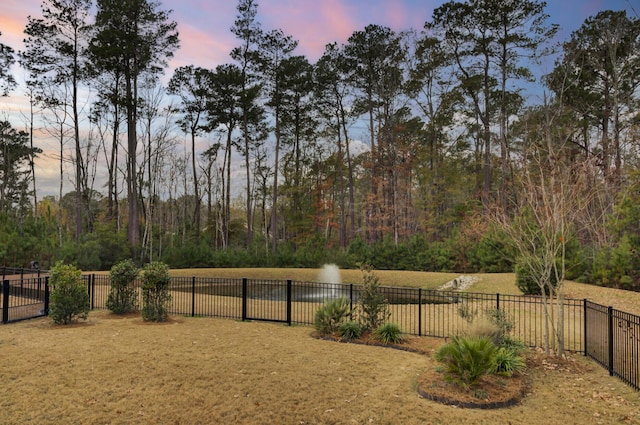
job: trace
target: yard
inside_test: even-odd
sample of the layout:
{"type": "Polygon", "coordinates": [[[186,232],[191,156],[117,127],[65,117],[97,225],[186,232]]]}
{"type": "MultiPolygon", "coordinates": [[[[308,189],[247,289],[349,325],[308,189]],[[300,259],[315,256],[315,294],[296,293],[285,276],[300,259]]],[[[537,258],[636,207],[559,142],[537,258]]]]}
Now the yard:
{"type": "MultiPolygon", "coordinates": [[[[205,424],[220,423],[273,424],[429,424],[492,424],[496,423],[529,424],[572,423],[597,424],[637,423],[640,419],[640,401],[637,393],[584,357],[572,354],[565,360],[544,359],[533,353],[537,366],[528,371],[529,386],[526,397],[515,407],[496,410],[473,410],[451,407],[424,399],[417,393],[416,382],[423,372],[436,366],[431,356],[386,348],[333,342],[313,338],[311,327],[205,318],[173,317],[170,323],[146,323],[137,315],[119,317],[104,311],[92,311],[88,321],[67,327],[53,325],[47,317],[0,326],[0,347],[3,365],[0,375],[4,395],[0,398],[0,424],[205,424]]],[[[443,340],[425,340],[425,344],[437,347],[443,340]]]]}

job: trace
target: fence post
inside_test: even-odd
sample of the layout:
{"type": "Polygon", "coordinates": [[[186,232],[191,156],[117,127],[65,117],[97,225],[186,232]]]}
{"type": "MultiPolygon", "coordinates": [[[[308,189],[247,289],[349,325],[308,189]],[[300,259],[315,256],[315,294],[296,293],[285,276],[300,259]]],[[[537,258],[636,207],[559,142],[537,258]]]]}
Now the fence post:
{"type": "Polygon", "coordinates": [[[353,283],[350,283],[349,290],[350,307],[350,311],[354,310],[353,309],[353,283]]]}
{"type": "Polygon", "coordinates": [[[587,350],[588,348],[587,343],[588,337],[587,312],[587,307],[588,301],[585,297],[583,300],[583,324],[584,346],[584,355],[587,356],[587,350]]]}
{"type": "Polygon", "coordinates": [[[500,310],[500,293],[497,293],[496,296],[496,310],[500,310]]]}
{"type": "Polygon", "coordinates": [[[95,282],[96,278],[95,274],[91,274],[90,276],[91,294],[91,305],[90,303],[91,310],[93,310],[95,306],[95,282]]]}
{"type": "Polygon", "coordinates": [[[9,280],[3,280],[3,300],[2,319],[2,323],[4,324],[8,323],[9,302],[10,288],[9,280]]]}
{"type": "Polygon", "coordinates": [[[614,349],[613,339],[614,335],[613,330],[613,309],[610,305],[608,308],[608,358],[609,356],[608,363],[608,367],[610,376],[613,376],[614,368],[614,363],[613,358],[614,352],[613,347],[614,349]]]}
{"type": "Polygon", "coordinates": [[[195,287],[196,277],[194,276],[192,276],[192,286],[191,284],[192,292],[192,301],[191,316],[194,317],[195,315],[195,287]]]}
{"type": "Polygon", "coordinates": [[[422,336],[422,302],[421,304],[422,296],[422,288],[418,288],[418,336],[422,336]]]}
{"type": "Polygon", "coordinates": [[[286,316],[287,324],[291,327],[292,319],[292,280],[288,279],[287,282],[287,299],[286,316]]]}
{"type": "Polygon", "coordinates": [[[45,289],[44,306],[44,312],[45,316],[48,316],[49,314],[50,293],[49,282],[49,276],[45,276],[45,284],[44,291],[45,289]]]}
{"type": "Polygon", "coordinates": [[[242,321],[246,321],[247,317],[247,278],[243,278],[242,281],[242,321]]]}

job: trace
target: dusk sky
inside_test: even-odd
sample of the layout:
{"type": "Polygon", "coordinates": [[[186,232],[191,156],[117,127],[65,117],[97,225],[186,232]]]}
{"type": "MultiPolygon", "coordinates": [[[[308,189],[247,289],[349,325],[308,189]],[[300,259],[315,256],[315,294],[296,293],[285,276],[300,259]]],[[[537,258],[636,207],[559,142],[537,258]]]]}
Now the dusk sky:
{"type": "MultiPolygon", "coordinates": [[[[258,0],[258,20],[264,30],[279,29],[299,40],[299,47],[296,53],[305,55],[314,63],[321,54],[325,45],[331,42],[344,43],[354,31],[361,30],[368,24],[380,24],[399,31],[411,28],[421,29],[425,21],[430,19],[434,9],[443,4],[443,0],[258,0]]],[[[229,52],[238,43],[230,31],[237,14],[237,0],[163,0],[162,9],[173,9],[172,18],[178,22],[181,46],[171,63],[172,67],[191,64],[212,68],[219,64],[230,62],[229,52]]],[[[551,16],[550,21],[561,25],[560,37],[566,38],[583,23],[586,18],[606,9],[618,10],[627,9],[629,16],[638,16],[640,9],[640,0],[549,0],[546,11],[551,16]]],[[[41,0],[2,0],[0,7],[0,41],[18,50],[22,49],[23,30],[27,21],[27,16],[41,16],[40,10],[41,0]]]]}
{"type": "MultiPolygon", "coordinates": [[[[379,24],[397,31],[422,28],[426,20],[430,20],[433,10],[443,4],[443,0],[258,0],[259,6],[257,19],[265,31],[279,29],[299,41],[299,48],[293,53],[305,55],[313,64],[321,56],[325,45],[332,42],[345,43],[352,33],[363,29],[367,24],[379,24]]],[[[174,10],[170,17],[177,22],[181,46],[170,63],[170,68],[166,73],[166,82],[177,66],[190,65],[212,68],[220,64],[233,62],[228,54],[238,42],[230,31],[237,14],[237,0],[165,0],[160,2],[163,10],[174,10]]],[[[559,40],[567,39],[589,16],[593,16],[602,10],[626,10],[629,16],[638,18],[640,11],[640,0],[548,0],[546,11],[550,16],[549,22],[560,24],[559,40]]],[[[0,0],[0,42],[18,51],[23,49],[23,32],[28,16],[41,17],[41,0],[0,0]]],[[[12,118],[29,109],[22,86],[13,91],[12,96],[0,99],[0,115],[12,118]]],[[[43,174],[55,180],[55,173],[42,162],[37,166],[43,174]]],[[[19,82],[23,80],[21,73],[17,65],[12,72],[19,82]]],[[[22,127],[24,119],[18,118],[18,122],[12,123],[17,129],[22,127]]],[[[552,69],[541,69],[542,74],[552,69]]]]}

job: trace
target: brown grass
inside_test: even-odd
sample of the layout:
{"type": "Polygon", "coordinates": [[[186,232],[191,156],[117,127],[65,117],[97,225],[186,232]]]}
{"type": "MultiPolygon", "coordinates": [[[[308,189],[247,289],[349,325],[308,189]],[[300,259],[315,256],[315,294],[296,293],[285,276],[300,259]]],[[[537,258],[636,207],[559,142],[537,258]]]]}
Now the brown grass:
{"type": "MultiPolygon", "coordinates": [[[[313,338],[310,327],[290,327],[268,323],[246,323],[229,320],[173,317],[171,322],[162,324],[144,323],[138,315],[121,317],[102,311],[93,311],[87,322],[69,326],[55,326],[46,317],[0,327],[0,350],[2,354],[0,412],[0,424],[201,424],[224,423],[266,424],[352,424],[375,423],[390,424],[457,423],[464,424],[637,423],[640,419],[638,394],[582,356],[571,356],[565,361],[542,361],[528,372],[529,388],[523,401],[515,407],[488,411],[455,408],[421,398],[416,389],[419,377],[436,366],[431,356],[373,346],[337,343],[313,338]]],[[[424,339],[433,348],[444,341],[424,339]]]]}

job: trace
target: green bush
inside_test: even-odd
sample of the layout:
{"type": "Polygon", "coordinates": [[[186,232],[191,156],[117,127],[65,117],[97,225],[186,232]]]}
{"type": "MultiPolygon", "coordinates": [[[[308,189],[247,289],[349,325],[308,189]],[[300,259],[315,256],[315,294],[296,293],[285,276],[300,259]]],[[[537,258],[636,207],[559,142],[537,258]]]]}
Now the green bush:
{"type": "Polygon", "coordinates": [[[49,281],[50,291],[50,298],[49,315],[56,324],[67,324],[76,321],[78,318],[87,319],[90,308],[90,301],[86,285],[83,283],[81,271],[72,265],[66,265],[59,261],[50,271],[50,277],[49,281]]]}
{"type": "Polygon", "coordinates": [[[440,362],[444,364],[448,374],[448,378],[465,386],[469,387],[477,384],[484,375],[491,373],[495,370],[495,363],[497,348],[489,338],[469,338],[457,336],[453,336],[451,342],[440,347],[435,354],[435,358],[440,362]]]}
{"type": "Polygon", "coordinates": [[[389,310],[387,301],[379,288],[379,279],[375,274],[371,266],[367,265],[361,265],[360,268],[363,274],[363,284],[360,292],[357,306],[358,316],[364,331],[374,330],[387,321],[391,314],[389,310]]]}
{"type": "Polygon", "coordinates": [[[351,340],[360,338],[362,334],[362,328],[357,321],[350,320],[341,323],[338,327],[338,332],[341,338],[348,340],[351,340]]]}
{"type": "Polygon", "coordinates": [[[350,301],[344,297],[339,297],[325,302],[316,312],[314,322],[314,327],[320,332],[326,334],[331,334],[337,332],[340,324],[345,321],[347,317],[351,314],[350,301]]]}
{"type": "Polygon", "coordinates": [[[170,281],[169,270],[168,266],[164,263],[155,261],[147,264],[142,271],[143,284],[142,285],[143,301],[142,316],[145,321],[155,321],[159,322],[166,321],[168,317],[168,308],[171,300],[171,296],[168,291],[168,286],[170,281]]]}
{"type": "Polygon", "coordinates": [[[519,339],[512,337],[508,335],[505,335],[502,340],[500,347],[507,349],[519,354],[527,348],[524,342],[519,339]]]}
{"type": "MultiPolygon", "coordinates": [[[[516,281],[516,286],[521,290],[524,295],[541,295],[542,291],[537,281],[532,276],[530,271],[526,267],[521,264],[517,263],[515,267],[516,281]]],[[[550,294],[552,287],[554,290],[557,285],[557,281],[555,273],[551,272],[548,282],[550,286],[545,287],[546,296],[550,294]]]]}
{"type": "Polygon", "coordinates": [[[526,369],[526,363],[522,356],[519,355],[517,351],[503,347],[499,347],[495,355],[495,366],[494,373],[501,374],[501,375],[510,376],[514,373],[523,373],[526,369]]]}
{"type": "Polygon", "coordinates": [[[106,307],[115,314],[122,314],[137,311],[137,293],[133,284],[138,275],[139,270],[132,260],[128,259],[115,264],[110,271],[110,278],[111,286],[106,303],[106,307]]]}
{"type": "Polygon", "coordinates": [[[403,340],[401,329],[397,324],[393,323],[385,323],[376,328],[373,334],[376,339],[381,342],[385,344],[392,344],[399,343],[403,340]]]}

